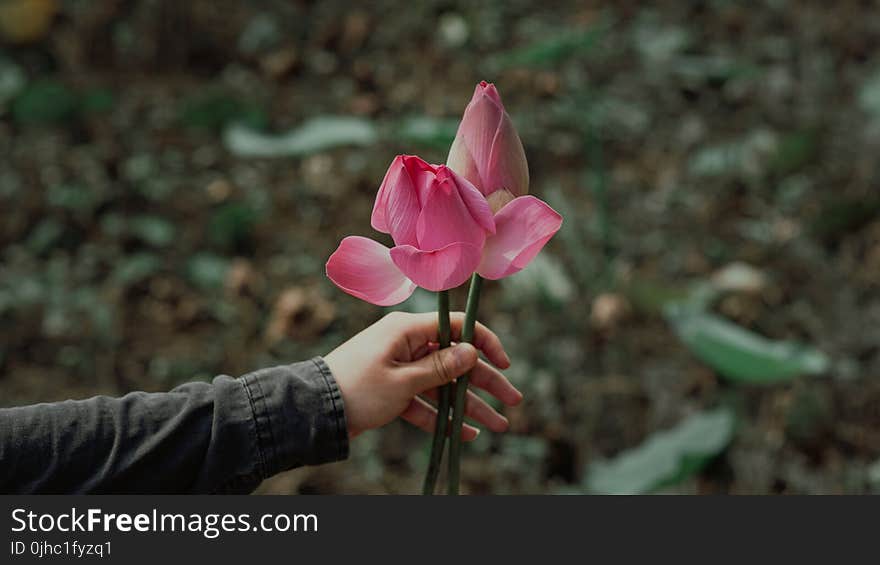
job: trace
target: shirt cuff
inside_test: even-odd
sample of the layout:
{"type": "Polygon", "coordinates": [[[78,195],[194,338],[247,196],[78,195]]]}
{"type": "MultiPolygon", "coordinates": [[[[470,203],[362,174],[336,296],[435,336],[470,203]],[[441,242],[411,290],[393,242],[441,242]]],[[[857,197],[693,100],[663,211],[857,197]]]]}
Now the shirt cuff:
{"type": "Polygon", "coordinates": [[[347,459],[349,451],[349,441],[342,396],[336,381],[329,368],[320,356],[308,361],[260,370],[241,377],[254,415],[260,473],[264,479],[297,466],[322,464],[347,459]]]}

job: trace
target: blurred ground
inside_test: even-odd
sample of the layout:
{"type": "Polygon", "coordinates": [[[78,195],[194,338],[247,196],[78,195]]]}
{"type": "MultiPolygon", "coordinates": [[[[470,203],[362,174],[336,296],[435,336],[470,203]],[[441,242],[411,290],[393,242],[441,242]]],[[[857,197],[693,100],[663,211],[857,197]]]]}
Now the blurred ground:
{"type": "MultiPolygon", "coordinates": [[[[872,2],[656,2],[425,2],[166,1],[61,1],[0,0],[0,209],[0,405],[168,388],[190,379],[233,374],[322,354],[384,313],[335,289],[323,276],[323,263],[344,235],[373,235],[368,219],[377,186],[394,154],[406,151],[442,163],[462,111],[479,79],[495,81],[526,145],[534,191],[565,216],[563,231],[549,244],[537,267],[485,289],[481,319],[500,333],[515,357],[510,376],[526,393],[527,402],[508,413],[514,430],[503,437],[484,434],[463,463],[464,490],[474,493],[581,492],[590,466],[639,444],[700,411],[722,406],[736,414],[735,435],[660,490],[699,493],[860,493],[880,490],[880,167],[880,13],[872,2]],[[735,382],[696,356],[673,330],[663,307],[721,275],[734,278],[710,304],[712,312],[772,340],[796,340],[827,355],[821,370],[768,384],[735,382]]],[[[401,423],[357,439],[349,462],[290,472],[266,483],[260,492],[418,492],[430,439],[401,423]]],[[[432,298],[417,294],[404,308],[432,310],[432,298]]]]}

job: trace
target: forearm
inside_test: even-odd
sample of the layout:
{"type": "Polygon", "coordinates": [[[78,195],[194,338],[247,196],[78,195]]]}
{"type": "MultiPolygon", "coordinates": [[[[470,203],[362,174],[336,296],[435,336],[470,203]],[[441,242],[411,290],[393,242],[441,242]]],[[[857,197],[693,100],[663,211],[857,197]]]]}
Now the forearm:
{"type": "Polygon", "coordinates": [[[56,492],[71,493],[131,492],[160,493],[251,492],[265,478],[294,467],[344,459],[348,452],[348,437],[341,395],[334,379],[321,358],[310,361],[258,371],[236,379],[225,376],[216,377],[212,383],[189,383],[166,393],[132,393],[121,398],[96,397],[88,400],[0,409],[0,493],[56,492]]]}

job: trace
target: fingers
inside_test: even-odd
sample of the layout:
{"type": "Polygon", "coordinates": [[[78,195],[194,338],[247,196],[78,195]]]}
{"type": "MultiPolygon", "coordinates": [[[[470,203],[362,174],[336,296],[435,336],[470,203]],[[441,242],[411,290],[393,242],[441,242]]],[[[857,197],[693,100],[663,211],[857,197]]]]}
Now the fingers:
{"type": "MultiPolygon", "coordinates": [[[[496,366],[503,369],[509,368],[511,363],[509,358],[498,336],[484,325],[477,321],[475,328],[474,338],[473,342],[477,348],[483,352],[489,360],[496,366]]],[[[461,323],[451,322],[452,332],[453,339],[460,339],[461,331],[465,315],[461,314],[461,323]]]]}
{"type": "Polygon", "coordinates": [[[476,349],[471,345],[466,343],[435,351],[414,362],[403,365],[398,369],[399,373],[411,388],[414,395],[429,389],[438,387],[446,384],[472,369],[477,364],[478,358],[476,349]]]}
{"type": "MultiPolygon", "coordinates": [[[[409,405],[399,417],[428,433],[433,433],[436,423],[437,415],[437,411],[425,401],[419,398],[414,398],[409,405]]],[[[472,441],[476,439],[479,434],[479,429],[464,423],[462,430],[462,437],[463,441],[472,441]]]]}
{"type": "Polygon", "coordinates": [[[508,379],[499,371],[480,359],[471,372],[470,379],[470,384],[475,387],[484,390],[508,406],[514,406],[518,404],[522,401],[523,397],[522,393],[512,385],[508,379]]]}
{"type": "MultiPolygon", "coordinates": [[[[399,329],[415,341],[426,343],[431,341],[436,342],[438,338],[438,332],[437,313],[429,313],[412,314],[396,313],[391,322],[399,325],[399,329]]],[[[489,360],[496,366],[503,369],[510,367],[510,361],[498,336],[478,321],[475,326],[473,345],[484,353],[489,360]]],[[[451,334],[453,340],[460,340],[465,316],[463,312],[454,312],[450,313],[451,334]]]]}
{"type": "MultiPolygon", "coordinates": [[[[484,390],[499,400],[506,405],[513,406],[517,405],[523,400],[523,395],[502,373],[485,362],[480,360],[471,371],[470,376],[470,386],[484,390]]],[[[436,398],[436,390],[428,390],[424,394],[432,398],[436,398]]]]}
{"type": "MultiPolygon", "coordinates": [[[[509,426],[509,421],[481,398],[471,391],[468,391],[466,399],[465,410],[465,416],[485,426],[492,431],[498,433],[506,431],[509,426]]],[[[437,389],[432,389],[424,393],[424,395],[436,400],[438,394],[437,389]]]]}

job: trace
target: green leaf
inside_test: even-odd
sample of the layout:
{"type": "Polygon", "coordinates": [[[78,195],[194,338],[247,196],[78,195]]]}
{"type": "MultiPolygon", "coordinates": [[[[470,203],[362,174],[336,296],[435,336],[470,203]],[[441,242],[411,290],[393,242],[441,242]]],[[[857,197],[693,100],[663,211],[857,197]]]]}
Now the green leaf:
{"type": "Polygon", "coordinates": [[[258,214],[251,206],[238,202],[229,202],[219,207],[213,214],[210,220],[208,231],[212,242],[224,250],[231,251],[248,244],[252,236],[253,230],[257,222],[258,214]]]}
{"type": "Polygon", "coordinates": [[[788,341],[773,341],[743,328],[723,318],[696,308],[674,305],[666,309],[667,318],[678,336],[697,357],[730,380],[747,383],[766,384],[786,381],[805,374],[821,374],[827,370],[829,363],[827,356],[818,350],[799,343],[788,341]]]}
{"type": "Polygon", "coordinates": [[[244,101],[223,92],[213,91],[185,101],[180,113],[180,119],[184,126],[193,128],[217,131],[232,123],[241,123],[255,129],[261,129],[266,127],[268,120],[265,110],[255,103],[244,101]]]}
{"type": "Polygon", "coordinates": [[[820,207],[810,228],[812,234],[828,242],[833,242],[851,233],[861,229],[873,221],[880,212],[880,196],[869,196],[862,198],[843,198],[836,195],[832,198],[828,198],[820,207]]]}
{"type": "Polygon", "coordinates": [[[10,59],[0,54],[0,110],[2,110],[6,103],[14,98],[25,86],[27,82],[26,76],[23,70],[10,59]]]}
{"type": "Polygon", "coordinates": [[[373,123],[363,118],[338,116],[325,116],[310,119],[300,126],[280,135],[273,135],[260,133],[242,124],[235,124],[226,129],[224,135],[224,143],[231,152],[242,157],[261,157],[266,158],[305,155],[340,146],[365,146],[374,143],[378,138],[378,131],[373,123]]]}
{"type": "Polygon", "coordinates": [[[82,96],[81,105],[81,111],[84,113],[98,114],[110,111],[113,108],[115,101],[112,90],[97,88],[87,92],[82,96]]]}
{"type": "Polygon", "coordinates": [[[876,459],[868,468],[867,471],[868,481],[879,494],[880,492],[880,459],[876,459]]]}
{"type": "Polygon", "coordinates": [[[161,262],[157,256],[147,253],[137,253],[125,258],[115,267],[111,276],[111,280],[118,285],[124,287],[137,283],[151,276],[160,270],[161,266],[161,262]]]}
{"type": "Polygon", "coordinates": [[[588,469],[585,486],[589,492],[605,494],[637,494],[648,493],[660,488],[676,484],[697,473],[714,457],[721,453],[732,440],[735,427],[735,419],[732,413],[724,408],[691,416],[673,428],[655,433],[639,446],[621,453],[611,460],[593,463],[588,469]]]}
{"type": "Polygon", "coordinates": [[[611,27],[611,20],[604,16],[598,23],[586,29],[577,29],[563,30],[553,35],[548,39],[543,39],[499,55],[493,61],[495,68],[503,69],[508,67],[525,66],[549,67],[561,62],[575,55],[583,55],[593,50],[604,37],[611,27]]]}
{"type": "Polygon", "coordinates": [[[129,229],[134,236],[147,243],[154,246],[161,247],[169,245],[174,239],[175,235],[175,226],[170,222],[161,217],[144,215],[136,217],[132,219],[129,225],[129,229]]]}
{"type": "Polygon", "coordinates": [[[45,124],[62,122],[72,118],[76,113],[78,105],[78,99],[76,94],[61,83],[53,80],[39,80],[27,86],[17,95],[12,104],[12,115],[15,121],[20,124],[45,124]]]}
{"type": "Polygon", "coordinates": [[[794,173],[814,160],[819,150],[819,138],[817,132],[808,130],[799,132],[790,133],[783,137],[779,144],[775,155],[770,164],[772,169],[776,172],[783,175],[794,173]]]}
{"type": "Polygon", "coordinates": [[[64,233],[64,226],[52,217],[47,217],[40,222],[32,231],[29,235],[27,241],[27,245],[34,253],[39,254],[47,251],[58,242],[64,233]]]}
{"type": "Polygon", "coordinates": [[[100,194],[96,193],[89,187],[76,184],[58,184],[47,187],[46,198],[47,204],[51,206],[85,213],[89,213],[95,209],[100,203],[102,199],[100,194]]]}
{"type": "Polygon", "coordinates": [[[225,258],[210,254],[203,253],[195,255],[188,261],[186,269],[187,278],[194,284],[202,289],[211,290],[221,289],[224,283],[229,266],[229,261],[225,258]]]}
{"type": "Polygon", "coordinates": [[[444,119],[425,116],[418,116],[406,119],[400,125],[397,132],[397,137],[404,142],[440,149],[447,150],[452,143],[457,132],[459,121],[455,119],[444,119]]]}
{"type": "Polygon", "coordinates": [[[868,77],[863,83],[858,94],[858,102],[862,109],[874,118],[880,117],[880,70],[877,70],[868,77]]]}
{"type": "Polygon", "coordinates": [[[248,21],[241,33],[238,39],[238,48],[240,52],[246,55],[252,56],[273,48],[279,45],[284,38],[284,36],[279,26],[278,19],[265,12],[257,14],[248,21]]]}
{"type": "Polygon", "coordinates": [[[690,158],[688,164],[689,171],[696,176],[709,177],[732,175],[744,178],[751,178],[759,176],[767,169],[772,159],[777,158],[778,153],[779,141],[775,133],[766,129],[758,128],[739,138],[722,143],[704,147],[696,151],[690,158]]]}

